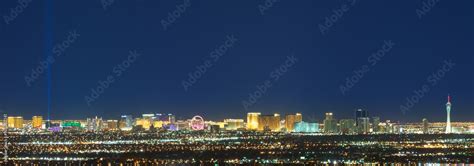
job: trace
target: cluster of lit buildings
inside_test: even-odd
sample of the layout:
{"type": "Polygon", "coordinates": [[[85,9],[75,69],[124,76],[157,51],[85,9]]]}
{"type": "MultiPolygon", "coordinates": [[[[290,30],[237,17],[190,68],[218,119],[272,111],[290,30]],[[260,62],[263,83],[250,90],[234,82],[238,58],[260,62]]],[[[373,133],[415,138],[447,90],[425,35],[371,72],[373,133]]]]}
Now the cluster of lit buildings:
{"type": "MultiPolygon", "coordinates": [[[[135,118],[130,115],[122,115],[120,119],[110,120],[105,120],[99,117],[89,118],[85,120],[45,120],[40,116],[33,116],[31,120],[25,120],[20,116],[8,116],[1,127],[5,128],[5,124],[10,131],[46,131],[57,132],[80,131],[92,132],[111,131],[210,131],[214,132],[225,131],[237,131],[278,132],[312,133],[331,134],[367,134],[390,133],[423,133],[427,134],[434,133],[445,133],[446,127],[446,123],[430,123],[427,119],[423,119],[421,123],[411,123],[401,124],[397,122],[392,122],[389,120],[382,122],[379,117],[369,117],[368,111],[363,109],[358,109],[354,111],[355,117],[351,118],[337,120],[334,114],[330,112],[325,113],[325,117],[320,123],[313,121],[309,122],[303,121],[303,117],[302,113],[287,114],[283,116],[277,113],[273,114],[263,114],[259,112],[251,112],[247,113],[247,119],[225,119],[222,121],[205,121],[202,116],[195,116],[189,119],[176,119],[175,115],[158,113],[154,114],[143,114],[139,117],[135,118]]],[[[450,133],[474,133],[474,123],[465,122],[465,123],[458,122],[456,123],[450,123],[451,127],[450,133]]]]}
{"type": "Polygon", "coordinates": [[[280,131],[293,132],[319,132],[319,124],[313,123],[303,122],[303,118],[301,113],[291,114],[285,115],[282,119],[281,115],[276,113],[272,115],[263,115],[259,112],[252,112],[247,114],[247,120],[246,129],[253,131],[271,131],[276,132],[280,131]]]}
{"type": "Polygon", "coordinates": [[[220,121],[209,121],[198,115],[185,119],[177,119],[174,114],[148,113],[137,116],[123,115],[116,119],[104,119],[100,117],[94,117],[81,120],[44,120],[42,116],[35,116],[27,120],[20,116],[9,116],[5,115],[0,127],[5,129],[0,148],[0,158],[3,154],[4,163],[12,162],[18,165],[30,165],[34,163],[41,165],[78,165],[93,165],[99,162],[109,165],[146,165],[152,162],[156,165],[185,163],[240,164],[294,164],[323,165],[343,163],[347,164],[376,163],[380,161],[387,162],[407,162],[472,163],[474,159],[474,122],[451,122],[450,116],[451,106],[450,96],[446,105],[447,115],[447,122],[429,122],[426,118],[417,123],[401,123],[388,120],[382,121],[380,117],[370,115],[366,109],[355,109],[351,118],[337,119],[334,113],[327,111],[321,121],[305,121],[302,113],[290,113],[283,115],[278,113],[266,114],[259,112],[248,112],[245,119],[224,119],[220,121]]]}
{"type": "Polygon", "coordinates": [[[15,131],[51,131],[55,132],[64,131],[85,131],[89,132],[112,131],[176,131],[180,130],[197,131],[214,131],[212,132],[239,130],[243,131],[276,132],[318,133],[331,134],[360,134],[383,133],[423,133],[427,134],[434,133],[474,133],[474,125],[468,122],[464,123],[451,123],[450,117],[451,107],[451,97],[448,95],[448,101],[446,105],[447,115],[447,123],[430,123],[427,119],[423,119],[421,123],[412,123],[402,124],[388,120],[383,123],[379,117],[369,117],[369,112],[364,109],[356,109],[354,113],[354,117],[350,118],[337,120],[332,112],[327,112],[323,121],[320,123],[314,121],[310,122],[303,121],[303,115],[300,113],[288,114],[282,117],[279,113],[269,114],[263,114],[259,112],[251,112],[247,113],[247,119],[225,119],[219,122],[211,121],[205,121],[203,117],[198,115],[188,119],[176,119],[175,115],[171,114],[151,113],[141,115],[141,117],[135,118],[130,115],[123,115],[117,120],[104,120],[100,117],[88,118],[84,120],[43,120],[43,116],[33,116],[31,120],[25,120],[20,116],[4,116],[3,125],[0,126],[15,131]]]}

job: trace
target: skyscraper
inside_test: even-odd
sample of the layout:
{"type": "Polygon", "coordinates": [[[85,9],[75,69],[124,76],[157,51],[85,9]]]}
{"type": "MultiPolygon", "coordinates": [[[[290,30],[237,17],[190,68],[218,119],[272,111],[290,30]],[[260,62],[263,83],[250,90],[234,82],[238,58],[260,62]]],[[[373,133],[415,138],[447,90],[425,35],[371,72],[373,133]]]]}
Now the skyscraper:
{"type": "Polygon", "coordinates": [[[176,118],[175,115],[171,114],[168,114],[168,120],[170,124],[174,124],[176,122],[176,118]]]}
{"type": "Polygon", "coordinates": [[[447,118],[446,133],[448,134],[452,132],[451,121],[450,117],[451,107],[451,98],[449,94],[448,97],[448,101],[446,105],[447,114],[447,118]]]}
{"type": "Polygon", "coordinates": [[[333,118],[333,113],[330,112],[325,114],[326,116],[325,120],[324,121],[324,132],[327,133],[336,133],[337,131],[337,123],[336,119],[333,118]]]}
{"type": "Polygon", "coordinates": [[[135,122],[136,124],[134,125],[139,126],[141,126],[143,129],[148,130],[149,130],[152,125],[152,123],[151,119],[147,118],[137,118],[135,122]]]}
{"type": "Polygon", "coordinates": [[[274,114],[272,115],[261,115],[258,119],[258,130],[261,131],[269,130],[270,131],[280,131],[280,114],[274,114]]]}
{"type": "Polygon", "coordinates": [[[23,128],[23,117],[19,116],[15,117],[8,117],[7,122],[9,128],[12,128],[19,129],[23,128]]]}
{"type": "Polygon", "coordinates": [[[98,118],[97,116],[94,118],[87,118],[86,130],[87,129],[89,131],[97,132],[102,130],[103,124],[103,122],[102,118],[98,118]]]}
{"type": "Polygon", "coordinates": [[[373,117],[372,120],[372,126],[373,132],[379,132],[380,130],[379,123],[380,125],[380,117],[373,117]]]}
{"type": "Polygon", "coordinates": [[[369,114],[367,110],[359,109],[357,109],[355,113],[355,118],[356,124],[358,131],[358,133],[368,133],[370,129],[370,121],[369,114]]]}
{"type": "Polygon", "coordinates": [[[301,122],[302,120],[302,115],[301,113],[297,113],[293,115],[286,115],[285,118],[285,128],[290,132],[294,130],[294,127],[295,123],[301,122]]]}
{"type": "Polygon", "coordinates": [[[362,118],[366,118],[370,115],[368,115],[368,111],[366,110],[361,109],[357,109],[355,112],[355,116],[356,126],[360,125],[359,124],[358,122],[360,121],[357,119],[362,118]]]}
{"type": "Polygon", "coordinates": [[[149,130],[151,126],[152,126],[155,118],[155,114],[147,113],[149,114],[142,114],[142,118],[137,118],[136,123],[136,125],[140,125],[143,129],[148,130],[149,130]]]}
{"type": "Polygon", "coordinates": [[[247,130],[257,130],[259,125],[259,116],[262,114],[258,112],[251,112],[247,114],[247,130]]]}
{"type": "Polygon", "coordinates": [[[366,117],[361,117],[359,118],[358,118],[357,122],[358,124],[357,129],[358,127],[358,132],[361,134],[365,134],[369,133],[370,129],[370,118],[366,117]]]}
{"type": "Polygon", "coordinates": [[[169,128],[171,124],[174,124],[175,122],[175,117],[174,115],[170,113],[168,114],[156,113],[154,117],[153,115],[151,122],[150,122],[154,128],[169,128]]]}
{"type": "Polygon", "coordinates": [[[122,115],[120,120],[119,123],[119,128],[122,130],[131,130],[133,126],[133,119],[131,115],[122,115]]]}
{"type": "Polygon", "coordinates": [[[427,119],[425,118],[424,117],[422,121],[423,125],[423,132],[424,134],[428,134],[429,132],[429,123],[427,119]]]}
{"type": "Polygon", "coordinates": [[[42,116],[33,116],[32,119],[32,127],[35,128],[42,128],[43,118],[42,116]]]}
{"type": "Polygon", "coordinates": [[[340,132],[344,134],[354,133],[355,131],[355,120],[353,119],[341,119],[340,122],[340,132]]]}
{"type": "Polygon", "coordinates": [[[118,129],[118,121],[116,120],[107,120],[106,122],[107,126],[107,130],[113,130],[111,131],[116,130],[118,129]]]}

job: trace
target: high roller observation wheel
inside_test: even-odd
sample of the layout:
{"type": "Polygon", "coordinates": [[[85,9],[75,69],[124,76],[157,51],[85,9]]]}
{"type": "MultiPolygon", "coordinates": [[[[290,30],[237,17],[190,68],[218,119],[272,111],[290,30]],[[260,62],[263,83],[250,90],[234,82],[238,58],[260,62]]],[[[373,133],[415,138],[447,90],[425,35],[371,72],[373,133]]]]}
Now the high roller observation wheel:
{"type": "Polygon", "coordinates": [[[204,118],[203,120],[202,116],[197,115],[195,116],[191,119],[191,128],[194,130],[203,130],[204,128],[204,118]]]}

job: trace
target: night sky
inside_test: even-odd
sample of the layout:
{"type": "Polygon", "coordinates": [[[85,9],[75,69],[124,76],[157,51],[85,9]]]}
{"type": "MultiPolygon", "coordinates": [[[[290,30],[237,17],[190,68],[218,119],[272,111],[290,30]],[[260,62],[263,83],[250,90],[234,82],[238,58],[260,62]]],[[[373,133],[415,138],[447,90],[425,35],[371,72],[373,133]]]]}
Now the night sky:
{"type": "Polygon", "coordinates": [[[426,6],[424,14],[418,16],[416,11],[430,0],[400,1],[360,0],[354,1],[328,0],[324,1],[306,0],[297,1],[281,0],[266,4],[263,0],[249,1],[212,0],[208,1],[122,0],[65,1],[37,0],[21,2],[3,0],[0,4],[0,54],[0,110],[12,115],[21,115],[28,119],[35,115],[47,116],[49,99],[51,106],[51,119],[82,119],[94,116],[116,119],[122,114],[138,115],[143,113],[158,112],[176,114],[178,118],[187,118],[201,114],[205,119],[218,120],[225,118],[245,118],[246,112],[279,113],[283,114],[301,112],[305,120],[322,120],[325,112],[334,112],[337,119],[353,117],[356,108],[368,109],[370,115],[402,122],[417,121],[427,117],[429,121],[444,121],[446,116],[445,107],[448,93],[453,97],[452,121],[473,121],[474,102],[474,21],[474,2],[440,0],[426,6]],[[50,54],[56,61],[50,65],[50,74],[46,70],[28,86],[26,79],[50,54]],[[406,98],[418,95],[414,91],[421,89],[425,84],[430,89],[406,112],[401,111],[400,106],[408,103],[406,98]],[[257,91],[267,80],[272,83],[246,111],[242,103],[249,99],[249,95],[257,91]],[[85,98],[110,76],[114,79],[93,102],[88,103],[85,98]],[[184,88],[182,83],[203,64],[209,64],[191,86],[184,88]],[[340,87],[346,85],[346,78],[359,77],[352,87],[343,93],[340,87]],[[441,70],[446,74],[434,82],[429,76],[441,70]],[[68,40],[68,47],[60,51],[50,49],[68,40]],[[215,49],[225,45],[226,51],[216,58],[215,49]],[[374,62],[373,54],[380,50],[385,54],[374,62]],[[324,25],[327,17],[332,19],[322,34],[320,25],[324,25]],[[23,10],[15,14],[10,11],[18,6],[23,10]],[[129,66],[116,68],[126,61],[129,66]],[[456,65],[444,66],[446,60],[456,65]],[[168,24],[164,28],[162,20],[168,20],[168,24]],[[169,19],[169,13],[179,14],[169,19]],[[291,63],[289,57],[298,59],[291,63]],[[386,43],[393,43],[389,50],[386,43]],[[281,66],[288,70],[282,73],[281,66]],[[138,54],[132,58],[130,52],[138,54]]]}

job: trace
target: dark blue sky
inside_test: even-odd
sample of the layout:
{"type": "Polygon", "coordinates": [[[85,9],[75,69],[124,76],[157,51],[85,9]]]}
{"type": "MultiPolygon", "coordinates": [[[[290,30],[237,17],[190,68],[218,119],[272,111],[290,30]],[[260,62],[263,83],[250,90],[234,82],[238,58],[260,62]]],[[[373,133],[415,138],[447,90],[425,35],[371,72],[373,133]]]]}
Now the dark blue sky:
{"type": "Polygon", "coordinates": [[[245,118],[246,111],[241,104],[261,83],[270,78],[270,73],[284,63],[288,56],[295,55],[299,60],[248,110],[271,114],[275,112],[286,113],[302,112],[305,119],[323,119],[324,112],[334,112],[337,119],[352,117],[355,108],[366,108],[372,116],[380,116],[383,120],[418,121],[425,117],[432,121],[444,121],[446,97],[449,92],[453,97],[452,121],[473,121],[472,116],[474,109],[474,60],[473,56],[474,36],[474,2],[440,0],[420,19],[415,11],[422,7],[424,1],[382,1],[372,0],[358,1],[335,22],[323,36],[318,26],[333,14],[333,10],[340,9],[348,1],[281,0],[276,2],[262,15],[258,8],[266,1],[224,1],[220,0],[202,1],[190,0],[190,6],[165,31],[160,23],[184,1],[145,0],[127,1],[115,0],[104,10],[101,1],[54,1],[49,12],[45,12],[46,0],[33,0],[7,24],[4,20],[5,15],[10,16],[11,10],[20,4],[16,1],[0,1],[0,54],[0,108],[10,114],[25,116],[28,120],[33,114],[46,116],[48,99],[47,95],[48,77],[44,73],[28,88],[24,78],[46,58],[47,32],[52,32],[53,44],[61,43],[67,38],[70,31],[76,30],[80,35],[51,66],[51,118],[56,119],[60,118],[77,119],[98,115],[107,118],[118,118],[120,114],[138,114],[152,112],[174,113],[179,117],[185,118],[198,114],[208,119],[235,118],[245,118]],[[188,79],[188,73],[196,71],[196,66],[204,64],[213,50],[224,43],[227,35],[233,35],[239,40],[185,92],[181,81],[188,79]],[[134,50],[141,55],[89,107],[84,99],[99,82],[114,73],[112,68],[127,59],[130,50],[134,50]],[[371,64],[366,60],[389,39],[396,45],[343,96],[339,87],[362,66],[371,64]],[[442,78],[404,115],[399,107],[406,103],[406,98],[414,95],[413,91],[428,83],[427,77],[442,68],[445,60],[452,60],[456,65],[442,78]],[[52,24],[48,24],[47,18],[52,19],[52,24]]]}

